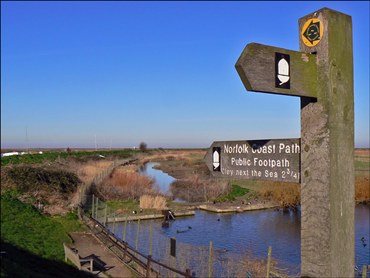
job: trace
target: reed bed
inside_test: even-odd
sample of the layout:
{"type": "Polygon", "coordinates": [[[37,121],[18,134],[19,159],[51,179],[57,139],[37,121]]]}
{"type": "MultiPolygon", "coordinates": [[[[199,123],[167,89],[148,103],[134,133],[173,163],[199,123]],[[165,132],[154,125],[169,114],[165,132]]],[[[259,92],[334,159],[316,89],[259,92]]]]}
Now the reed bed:
{"type": "Polygon", "coordinates": [[[158,195],[156,196],[148,195],[144,195],[140,197],[140,208],[145,209],[155,209],[160,210],[167,209],[167,205],[166,198],[162,196],[158,195]]]}
{"type": "Polygon", "coordinates": [[[196,174],[190,174],[185,179],[177,180],[172,183],[171,190],[172,195],[176,198],[180,198],[189,202],[206,202],[210,201],[214,199],[220,195],[224,194],[230,191],[230,186],[228,182],[224,180],[217,180],[209,178],[205,178],[200,175],[196,174]]]}
{"type": "Polygon", "coordinates": [[[370,202],[370,185],[369,176],[356,176],[355,181],[355,200],[358,202],[370,202]]]}
{"type": "Polygon", "coordinates": [[[76,172],[81,181],[85,184],[87,184],[91,183],[94,178],[111,165],[112,161],[104,160],[100,161],[90,161],[86,163],[76,163],[75,166],[76,172]]]}
{"type": "Polygon", "coordinates": [[[159,193],[152,186],[154,182],[151,178],[141,175],[135,171],[133,171],[131,167],[121,167],[112,172],[101,184],[96,185],[97,192],[106,199],[112,200],[129,199],[134,199],[138,200],[141,196],[146,195],[151,195],[159,193]]]}

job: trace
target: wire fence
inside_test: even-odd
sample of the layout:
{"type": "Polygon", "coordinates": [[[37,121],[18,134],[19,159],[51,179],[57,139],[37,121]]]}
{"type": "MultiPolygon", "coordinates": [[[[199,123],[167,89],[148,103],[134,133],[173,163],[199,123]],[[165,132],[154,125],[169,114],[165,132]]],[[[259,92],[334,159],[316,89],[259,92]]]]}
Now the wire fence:
{"type": "MultiPolygon", "coordinates": [[[[134,250],[139,253],[148,255],[157,262],[174,269],[191,270],[192,277],[259,277],[263,276],[276,277],[287,277],[288,273],[286,269],[277,268],[275,260],[268,260],[271,256],[266,249],[266,259],[256,259],[250,250],[246,250],[242,254],[238,253],[234,253],[227,250],[213,247],[211,242],[206,246],[197,246],[182,242],[176,241],[175,254],[171,254],[171,243],[176,239],[168,237],[161,232],[161,225],[150,220],[150,224],[143,225],[141,220],[136,216],[123,213],[119,214],[108,206],[107,203],[90,194],[86,196],[85,211],[103,227],[107,229],[116,239],[128,244],[134,250]]],[[[173,277],[172,270],[162,266],[156,265],[155,271],[166,277],[173,277]]],[[[297,267],[293,272],[299,274],[299,267],[297,267]]],[[[292,268],[288,271],[292,274],[292,268]]]]}

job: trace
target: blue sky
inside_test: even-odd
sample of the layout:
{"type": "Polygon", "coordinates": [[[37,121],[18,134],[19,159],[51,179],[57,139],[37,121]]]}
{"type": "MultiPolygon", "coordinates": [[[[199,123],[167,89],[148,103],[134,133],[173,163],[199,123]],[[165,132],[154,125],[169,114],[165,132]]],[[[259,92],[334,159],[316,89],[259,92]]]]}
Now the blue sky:
{"type": "Polygon", "coordinates": [[[353,22],[354,65],[355,75],[355,147],[369,147],[369,2],[355,2],[351,1],[331,2],[310,1],[300,2],[249,2],[42,2],[7,2],[1,1],[1,147],[12,148],[29,147],[95,147],[95,137],[99,148],[138,146],[142,140],[150,147],[208,147],[215,140],[237,140],[300,137],[300,102],[298,97],[293,97],[247,92],[233,66],[247,43],[255,42],[299,51],[298,28],[298,18],[325,7],[351,15],[353,22]]]}

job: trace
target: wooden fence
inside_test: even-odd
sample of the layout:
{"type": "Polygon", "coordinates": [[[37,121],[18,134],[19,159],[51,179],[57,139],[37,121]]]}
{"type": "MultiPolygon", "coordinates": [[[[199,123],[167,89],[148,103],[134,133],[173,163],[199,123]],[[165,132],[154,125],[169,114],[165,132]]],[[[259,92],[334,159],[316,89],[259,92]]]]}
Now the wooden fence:
{"type": "Polygon", "coordinates": [[[173,268],[155,260],[149,255],[143,254],[131,246],[126,242],[118,238],[103,225],[91,217],[84,213],[82,206],[80,209],[81,214],[80,215],[81,219],[85,222],[97,238],[122,262],[133,270],[142,277],[160,277],[163,270],[167,273],[172,273],[171,277],[181,277],[191,278],[192,276],[189,268],[183,271],[173,268]]]}

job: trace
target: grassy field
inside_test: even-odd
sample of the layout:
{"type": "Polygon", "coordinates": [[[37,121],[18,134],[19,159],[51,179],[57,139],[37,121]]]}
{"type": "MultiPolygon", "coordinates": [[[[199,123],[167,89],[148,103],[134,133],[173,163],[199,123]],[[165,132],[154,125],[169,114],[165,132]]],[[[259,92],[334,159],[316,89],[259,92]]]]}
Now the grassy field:
{"type": "Polygon", "coordinates": [[[63,217],[48,217],[41,214],[32,206],[21,202],[16,197],[9,193],[1,194],[1,250],[6,254],[2,255],[1,264],[1,277],[50,277],[55,275],[55,277],[86,277],[86,275],[81,274],[73,268],[64,263],[64,257],[63,242],[72,242],[66,232],[85,230],[85,226],[80,222],[75,214],[70,213],[63,217]]]}
{"type": "Polygon", "coordinates": [[[138,151],[130,150],[112,150],[110,151],[104,150],[102,151],[79,151],[67,152],[65,151],[61,152],[51,151],[45,152],[41,154],[28,154],[11,156],[3,157],[1,159],[1,167],[10,164],[36,164],[41,163],[47,161],[53,161],[57,159],[74,158],[79,159],[77,158],[82,158],[86,159],[94,157],[98,157],[100,155],[107,157],[127,158],[131,156],[138,151]]]}

